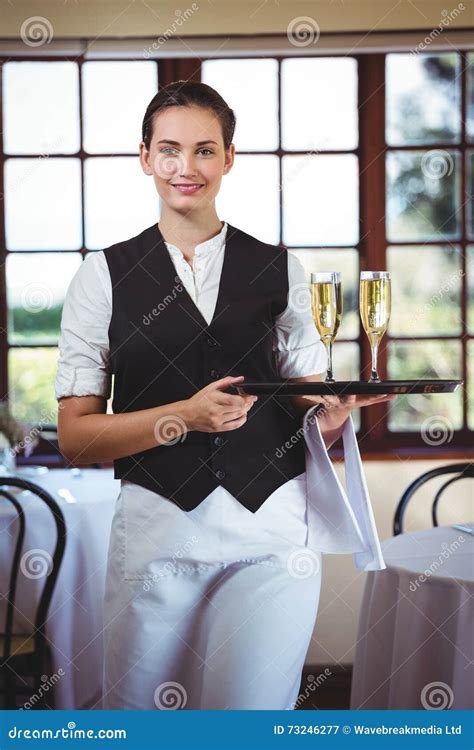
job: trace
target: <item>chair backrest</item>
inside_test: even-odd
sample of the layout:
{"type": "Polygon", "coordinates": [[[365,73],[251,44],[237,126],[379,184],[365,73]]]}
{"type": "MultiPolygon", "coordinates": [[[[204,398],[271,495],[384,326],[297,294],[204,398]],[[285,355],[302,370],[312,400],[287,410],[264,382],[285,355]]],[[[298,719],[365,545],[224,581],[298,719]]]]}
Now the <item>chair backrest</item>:
{"type": "Polygon", "coordinates": [[[416,491],[424,484],[433,478],[444,475],[456,474],[442,485],[435,495],[432,505],[432,516],[433,526],[438,526],[437,511],[438,506],[441,496],[448,486],[461,479],[468,478],[474,478],[474,463],[455,463],[427,471],[421,475],[409,485],[402,495],[399,501],[395,512],[393,526],[393,536],[403,533],[402,527],[403,523],[403,516],[409,501],[416,491]]]}
{"type": "Polygon", "coordinates": [[[51,571],[47,577],[36,610],[34,625],[35,650],[40,656],[44,651],[46,643],[45,632],[45,622],[63,558],[66,542],[66,527],[63,514],[59,506],[50,493],[38,485],[25,479],[10,476],[0,477],[0,494],[12,503],[17,513],[19,520],[19,531],[14,552],[10,576],[6,607],[6,615],[3,659],[7,661],[10,656],[18,574],[20,567],[20,559],[25,535],[26,517],[20,502],[5,488],[12,487],[17,487],[31,492],[41,499],[47,506],[54,518],[57,534],[56,544],[52,558],[52,566],[51,571]]]}

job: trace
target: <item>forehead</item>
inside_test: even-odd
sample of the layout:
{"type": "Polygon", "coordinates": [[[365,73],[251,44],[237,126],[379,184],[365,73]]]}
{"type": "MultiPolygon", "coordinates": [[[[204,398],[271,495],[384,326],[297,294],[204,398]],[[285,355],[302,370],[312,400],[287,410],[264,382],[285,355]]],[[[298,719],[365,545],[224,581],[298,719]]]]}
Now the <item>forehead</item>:
{"type": "Polygon", "coordinates": [[[220,120],[213,110],[197,106],[173,106],[156,113],[154,120],[153,136],[155,141],[167,138],[181,143],[194,142],[207,138],[218,142],[222,137],[220,120]]]}

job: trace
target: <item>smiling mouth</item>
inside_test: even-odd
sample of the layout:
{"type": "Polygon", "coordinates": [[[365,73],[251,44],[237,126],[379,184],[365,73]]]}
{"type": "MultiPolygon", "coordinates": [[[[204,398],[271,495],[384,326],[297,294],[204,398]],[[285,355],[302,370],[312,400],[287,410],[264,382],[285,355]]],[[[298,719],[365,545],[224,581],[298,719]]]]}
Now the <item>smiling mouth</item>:
{"type": "Polygon", "coordinates": [[[191,194],[197,192],[204,184],[171,184],[171,186],[181,193],[186,194],[191,194]]]}

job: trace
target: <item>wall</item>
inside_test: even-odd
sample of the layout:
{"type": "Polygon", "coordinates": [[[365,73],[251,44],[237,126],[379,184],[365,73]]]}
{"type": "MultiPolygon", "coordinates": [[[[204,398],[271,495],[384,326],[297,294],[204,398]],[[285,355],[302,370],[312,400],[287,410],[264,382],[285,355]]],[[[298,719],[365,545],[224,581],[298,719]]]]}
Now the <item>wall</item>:
{"type": "Polygon", "coordinates": [[[442,0],[418,0],[414,3],[402,0],[314,0],[307,2],[288,0],[265,2],[261,0],[200,0],[178,3],[165,0],[149,0],[142,2],[127,0],[17,0],[11,3],[3,2],[1,10],[0,37],[19,38],[21,25],[29,17],[40,16],[48,19],[52,23],[55,38],[141,36],[160,35],[170,28],[176,35],[257,34],[286,33],[289,23],[295,18],[305,16],[315,20],[322,32],[374,31],[420,29],[434,29],[448,13],[456,9],[456,17],[449,21],[450,29],[472,26],[474,19],[474,5],[472,0],[446,2],[442,0]],[[185,20],[176,27],[178,16],[185,20]]]}

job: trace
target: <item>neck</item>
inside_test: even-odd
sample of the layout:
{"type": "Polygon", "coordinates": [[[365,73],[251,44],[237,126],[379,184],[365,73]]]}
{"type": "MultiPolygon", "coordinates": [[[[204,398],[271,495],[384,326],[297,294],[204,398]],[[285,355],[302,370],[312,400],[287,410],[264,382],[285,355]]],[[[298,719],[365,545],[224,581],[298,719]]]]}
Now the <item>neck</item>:
{"type": "Polygon", "coordinates": [[[210,239],[218,234],[222,229],[223,223],[218,217],[214,206],[210,207],[209,211],[189,212],[185,214],[179,213],[162,203],[162,208],[159,223],[160,232],[166,241],[178,247],[189,260],[194,254],[195,246],[210,239]]]}

